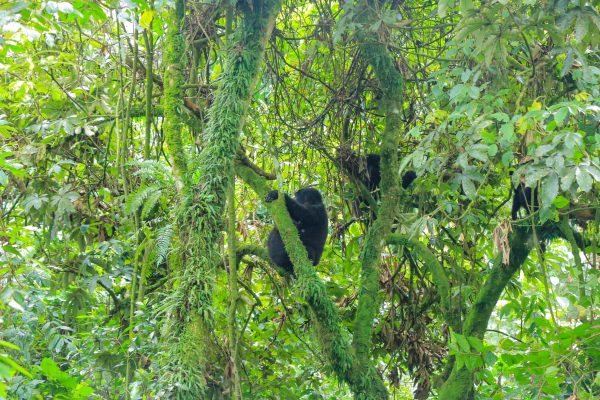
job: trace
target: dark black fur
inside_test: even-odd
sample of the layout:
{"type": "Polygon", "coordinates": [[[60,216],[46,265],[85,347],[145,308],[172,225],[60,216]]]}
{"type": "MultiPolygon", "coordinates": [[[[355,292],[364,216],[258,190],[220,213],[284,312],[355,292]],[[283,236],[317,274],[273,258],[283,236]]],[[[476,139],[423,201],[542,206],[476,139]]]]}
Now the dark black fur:
{"type": "MultiPolygon", "coordinates": [[[[365,178],[368,180],[365,183],[371,192],[378,188],[381,179],[380,168],[380,158],[381,158],[379,154],[367,154],[366,156],[367,174],[365,178]]],[[[410,185],[416,178],[416,171],[408,171],[402,175],[402,185],[403,189],[407,189],[410,185]]]]}
{"type": "MultiPolygon", "coordinates": [[[[350,149],[344,148],[340,148],[338,152],[338,157],[339,165],[341,169],[361,182],[371,193],[373,200],[377,201],[379,198],[379,186],[381,179],[381,175],[380,166],[381,158],[379,154],[370,153],[365,156],[360,156],[350,149]]],[[[352,213],[356,218],[360,218],[370,210],[371,219],[375,219],[375,212],[368,207],[363,206],[369,202],[363,196],[359,195],[352,203],[352,213]]],[[[408,171],[402,175],[402,185],[403,189],[407,189],[417,177],[416,171],[408,171]]]]}
{"type": "Polygon", "coordinates": [[[518,219],[518,211],[523,207],[529,215],[532,211],[536,211],[539,207],[538,195],[538,191],[537,186],[533,191],[533,204],[532,201],[532,188],[526,187],[523,183],[519,183],[513,191],[513,199],[512,208],[511,212],[512,220],[518,219]]]}
{"type": "MultiPolygon", "coordinates": [[[[294,199],[285,194],[285,201],[287,209],[298,230],[300,238],[308,253],[309,258],[316,267],[322,255],[328,232],[328,220],[327,213],[320,192],[313,188],[303,188],[296,192],[294,199]]],[[[293,265],[286,251],[278,229],[274,227],[269,236],[268,243],[269,256],[272,262],[293,274],[293,265]]],[[[271,191],[265,197],[265,202],[269,203],[278,198],[278,191],[271,191]]]]}
{"type": "MultiPolygon", "coordinates": [[[[360,180],[371,192],[375,192],[378,188],[381,179],[380,166],[381,158],[379,154],[368,154],[365,156],[359,156],[352,152],[347,152],[339,154],[340,166],[349,173],[360,180]]],[[[415,171],[408,171],[402,175],[402,185],[403,189],[407,189],[416,178],[417,176],[415,171]]]]}

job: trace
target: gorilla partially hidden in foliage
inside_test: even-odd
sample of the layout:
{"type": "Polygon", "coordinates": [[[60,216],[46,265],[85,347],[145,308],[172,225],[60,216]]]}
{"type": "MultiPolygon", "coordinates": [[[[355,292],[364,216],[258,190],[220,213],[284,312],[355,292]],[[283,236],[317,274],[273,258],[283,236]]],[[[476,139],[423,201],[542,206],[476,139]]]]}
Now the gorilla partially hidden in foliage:
{"type": "MultiPolygon", "coordinates": [[[[364,184],[370,192],[375,192],[378,188],[381,179],[380,164],[381,158],[379,154],[370,153],[365,156],[361,156],[348,149],[340,148],[338,155],[338,160],[342,169],[358,179],[364,184]]],[[[402,188],[406,190],[417,177],[415,171],[408,171],[402,175],[402,188]]]]}
{"type": "MultiPolygon", "coordinates": [[[[338,152],[338,161],[341,169],[345,171],[363,183],[376,201],[379,197],[379,184],[381,180],[381,175],[380,166],[381,158],[379,154],[368,154],[365,156],[358,155],[353,151],[345,147],[341,147],[338,152]]],[[[401,184],[403,189],[407,189],[417,177],[416,172],[411,170],[404,173],[401,178],[401,184]]],[[[359,203],[366,203],[365,199],[360,196],[353,206],[353,211],[356,217],[360,217],[363,211],[359,203]]]]}
{"type": "MultiPolygon", "coordinates": [[[[299,236],[307,251],[309,258],[316,267],[322,255],[328,232],[328,216],[319,191],[313,188],[304,188],[297,191],[293,199],[285,193],[285,203],[288,211],[292,219],[298,230],[299,236]]],[[[268,243],[269,256],[272,262],[293,274],[293,265],[285,248],[278,229],[274,227],[269,236],[268,243]]],[[[278,191],[271,191],[265,197],[265,202],[270,203],[278,198],[278,191]]]]}
{"type": "Polygon", "coordinates": [[[511,216],[513,221],[518,219],[518,213],[521,208],[525,209],[528,215],[538,210],[539,208],[538,192],[538,188],[536,186],[533,190],[531,187],[526,187],[524,183],[519,183],[513,191],[513,200],[511,212],[511,216]]]}

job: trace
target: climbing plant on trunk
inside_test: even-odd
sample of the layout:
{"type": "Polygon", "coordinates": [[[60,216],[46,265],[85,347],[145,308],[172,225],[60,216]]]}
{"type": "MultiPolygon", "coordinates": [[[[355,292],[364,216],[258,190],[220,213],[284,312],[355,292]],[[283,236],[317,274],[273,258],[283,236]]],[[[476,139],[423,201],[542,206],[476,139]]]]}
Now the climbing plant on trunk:
{"type": "MultiPolygon", "coordinates": [[[[226,194],[232,178],[233,162],[239,146],[239,135],[261,65],[267,40],[273,27],[279,4],[277,0],[256,0],[242,5],[243,19],[235,33],[234,39],[226,50],[228,55],[216,94],[208,115],[209,121],[203,139],[203,150],[189,161],[188,166],[181,160],[174,164],[180,169],[185,186],[182,192],[183,197],[177,216],[183,261],[176,283],[168,301],[169,321],[163,340],[167,354],[167,372],[165,382],[167,389],[182,399],[201,398],[206,391],[205,368],[211,354],[208,331],[212,324],[212,294],[216,267],[220,262],[218,243],[223,226],[226,194]]],[[[178,132],[166,132],[174,148],[170,151],[183,152],[178,146],[178,132]]],[[[172,76],[170,81],[177,85],[180,80],[178,76],[172,76]]],[[[171,96],[182,96],[180,90],[170,91],[171,96]]],[[[172,24],[171,29],[178,29],[179,24],[172,24]]],[[[173,67],[172,73],[181,72],[173,67]]],[[[168,98],[165,104],[176,99],[168,98]]],[[[169,36],[177,40],[177,34],[169,36]]],[[[175,123],[170,129],[177,129],[175,123]]]]}

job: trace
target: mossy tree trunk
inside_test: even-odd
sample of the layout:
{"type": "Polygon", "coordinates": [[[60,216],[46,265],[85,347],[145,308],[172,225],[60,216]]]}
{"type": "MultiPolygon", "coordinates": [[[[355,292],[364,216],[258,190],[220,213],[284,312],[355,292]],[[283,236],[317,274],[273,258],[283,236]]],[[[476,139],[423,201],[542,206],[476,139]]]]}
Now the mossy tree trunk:
{"type": "MultiPolygon", "coordinates": [[[[233,174],[233,161],[239,147],[239,134],[263,58],[265,47],[274,23],[279,4],[278,0],[254,0],[249,2],[241,2],[243,19],[228,49],[224,70],[209,113],[209,120],[203,140],[204,146],[200,154],[188,162],[184,158],[179,133],[180,123],[167,124],[165,128],[174,162],[184,185],[182,193],[184,197],[178,213],[179,239],[181,243],[183,265],[177,273],[177,281],[173,292],[168,299],[169,322],[163,338],[166,354],[166,369],[162,380],[171,397],[182,399],[195,399],[206,398],[206,374],[212,351],[209,332],[212,326],[212,294],[215,276],[215,267],[221,263],[218,245],[223,226],[226,196],[233,174]]],[[[171,41],[166,44],[167,70],[165,82],[165,119],[170,116],[178,118],[177,112],[183,108],[181,103],[183,75],[175,60],[183,54],[180,29],[182,18],[178,0],[175,14],[177,19],[170,26],[174,33],[168,34],[171,41]]]]}
{"type": "MultiPolygon", "coordinates": [[[[488,276],[477,296],[476,300],[467,313],[462,329],[462,334],[466,336],[472,336],[483,339],[490,317],[505,287],[513,276],[522,266],[535,244],[530,231],[527,227],[516,227],[510,238],[511,253],[508,266],[502,263],[502,254],[498,255],[494,260],[491,272],[488,276]]],[[[439,390],[439,398],[447,400],[461,400],[471,398],[473,394],[474,382],[474,371],[470,371],[465,366],[460,367],[454,363],[450,374],[439,390]]]]}
{"type": "Polygon", "coordinates": [[[181,113],[184,107],[183,98],[184,68],[186,64],[184,35],[182,31],[185,11],[184,0],[176,0],[174,9],[170,10],[168,21],[169,26],[165,41],[164,63],[165,69],[163,80],[164,84],[163,106],[164,118],[163,127],[170,156],[174,165],[173,172],[180,187],[186,174],[188,162],[181,138],[181,132],[183,125],[181,113]]]}
{"type": "Polygon", "coordinates": [[[377,2],[365,0],[360,3],[358,19],[365,28],[358,35],[361,53],[372,67],[382,92],[381,106],[385,114],[385,124],[381,144],[381,204],[377,213],[377,218],[367,233],[364,245],[360,257],[362,269],[361,274],[361,283],[358,296],[358,305],[354,325],[353,347],[356,353],[357,371],[371,364],[371,343],[374,319],[380,306],[379,285],[381,254],[385,240],[390,233],[392,224],[397,213],[396,206],[400,197],[399,176],[399,165],[397,152],[400,135],[403,92],[403,78],[397,70],[394,61],[384,44],[379,41],[378,33],[371,28],[378,17],[376,12],[377,2]]]}

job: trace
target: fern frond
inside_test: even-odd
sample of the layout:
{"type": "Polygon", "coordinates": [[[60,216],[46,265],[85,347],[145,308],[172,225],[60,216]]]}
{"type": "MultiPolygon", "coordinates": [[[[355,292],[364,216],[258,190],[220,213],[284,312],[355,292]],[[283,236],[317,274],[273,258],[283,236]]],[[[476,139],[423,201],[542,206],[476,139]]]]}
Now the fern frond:
{"type": "Polygon", "coordinates": [[[166,259],[170,249],[173,235],[174,233],[174,224],[172,223],[160,228],[156,236],[155,245],[154,258],[157,266],[158,265],[162,264],[166,259]]]}
{"type": "Polygon", "coordinates": [[[159,188],[155,186],[143,186],[128,196],[125,202],[125,214],[133,214],[143,205],[145,200],[150,196],[157,192],[161,192],[159,188]]]}
{"type": "Polygon", "coordinates": [[[141,214],[142,219],[147,219],[151,212],[159,201],[162,194],[162,190],[158,189],[156,192],[149,194],[145,202],[144,202],[141,214]]]}
{"type": "Polygon", "coordinates": [[[134,175],[138,176],[145,180],[158,183],[162,186],[173,185],[175,181],[174,181],[171,170],[166,167],[163,163],[153,160],[145,160],[141,161],[136,161],[129,163],[138,168],[134,173],[134,175]]]}

